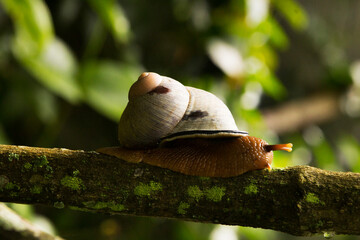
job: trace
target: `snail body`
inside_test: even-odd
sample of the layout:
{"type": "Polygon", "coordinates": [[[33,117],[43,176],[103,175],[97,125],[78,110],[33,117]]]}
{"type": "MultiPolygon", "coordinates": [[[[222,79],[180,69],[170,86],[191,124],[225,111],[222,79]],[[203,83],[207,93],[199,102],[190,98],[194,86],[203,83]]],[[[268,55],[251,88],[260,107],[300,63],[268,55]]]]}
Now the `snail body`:
{"type": "Polygon", "coordinates": [[[112,155],[130,162],[141,162],[190,175],[216,177],[227,177],[236,176],[248,171],[265,168],[270,169],[273,157],[273,150],[280,150],[291,151],[292,144],[269,145],[264,140],[251,136],[245,131],[239,131],[230,111],[223,102],[211,93],[198,89],[184,86],[176,80],[153,73],[143,73],[130,89],[129,94],[129,102],[120,120],[118,135],[120,147],[101,148],[98,152],[112,155]]]}

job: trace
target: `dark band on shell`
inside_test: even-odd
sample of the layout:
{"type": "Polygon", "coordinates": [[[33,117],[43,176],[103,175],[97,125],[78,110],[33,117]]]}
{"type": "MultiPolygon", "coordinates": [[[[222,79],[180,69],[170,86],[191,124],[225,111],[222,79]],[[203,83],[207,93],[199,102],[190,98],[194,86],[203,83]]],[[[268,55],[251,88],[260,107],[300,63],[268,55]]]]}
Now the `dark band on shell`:
{"type": "Polygon", "coordinates": [[[193,111],[189,113],[191,114],[185,114],[182,119],[183,120],[194,120],[198,118],[202,118],[207,116],[210,114],[206,111],[196,110],[198,111],[193,111]]]}
{"type": "Polygon", "coordinates": [[[193,138],[228,138],[244,136],[248,136],[248,132],[244,131],[224,130],[195,130],[191,131],[185,131],[172,134],[161,139],[159,143],[163,144],[167,142],[172,141],[176,139],[193,138]]]}
{"type": "Polygon", "coordinates": [[[153,94],[165,94],[171,91],[170,90],[170,89],[163,86],[159,86],[157,87],[148,93],[148,94],[152,95],[153,94]]]}

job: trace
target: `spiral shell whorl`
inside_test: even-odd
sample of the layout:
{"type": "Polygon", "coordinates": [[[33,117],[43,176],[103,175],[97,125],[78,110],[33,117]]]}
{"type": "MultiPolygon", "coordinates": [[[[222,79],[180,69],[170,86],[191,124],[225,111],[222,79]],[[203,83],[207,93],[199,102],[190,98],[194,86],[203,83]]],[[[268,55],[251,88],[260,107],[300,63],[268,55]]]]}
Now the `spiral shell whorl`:
{"type": "Polygon", "coordinates": [[[128,99],[130,100],[138,96],[142,96],[151,91],[160,85],[162,78],[161,76],[155,73],[154,73],[145,72],[140,75],[138,79],[131,87],[129,91],[129,94],[128,99]]]}
{"type": "Polygon", "coordinates": [[[155,73],[143,73],[130,89],[129,96],[129,102],[121,117],[119,124],[118,138],[121,146],[129,148],[148,148],[156,146],[159,140],[170,132],[178,123],[182,118],[188,105],[189,99],[189,94],[185,87],[180,83],[170,78],[161,76],[155,73]]]}
{"type": "Polygon", "coordinates": [[[176,127],[172,131],[170,134],[173,134],[178,132],[191,131],[197,130],[198,131],[205,130],[209,130],[213,131],[218,130],[229,130],[238,131],[235,121],[230,111],[226,105],[217,97],[211,93],[203,90],[191,87],[186,87],[190,94],[190,101],[186,111],[182,119],[176,127]]]}

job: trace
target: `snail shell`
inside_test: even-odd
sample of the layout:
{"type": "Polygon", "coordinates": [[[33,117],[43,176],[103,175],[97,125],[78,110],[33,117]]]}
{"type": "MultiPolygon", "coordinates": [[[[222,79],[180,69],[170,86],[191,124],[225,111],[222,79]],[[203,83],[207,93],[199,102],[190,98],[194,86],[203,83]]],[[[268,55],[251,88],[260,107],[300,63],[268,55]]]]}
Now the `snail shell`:
{"type": "Polygon", "coordinates": [[[235,137],[249,135],[244,131],[239,131],[230,111],[224,103],[214,95],[208,92],[198,89],[190,87],[186,87],[177,81],[168,77],[164,77],[154,73],[143,73],[129,91],[129,102],[120,120],[119,125],[118,138],[121,146],[129,148],[146,148],[153,147],[160,143],[171,141],[175,139],[183,138],[206,137],[204,138],[235,137]]]}
{"type": "Polygon", "coordinates": [[[269,168],[270,170],[273,157],[273,150],[280,150],[291,151],[292,144],[285,144],[269,145],[263,140],[255,137],[249,136],[247,132],[238,130],[235,122],[230,111],[222,101],[211,93],[198,89],[184,86],[176,80],[153,73],[143,73],[130,89],[129,94],[129,103],[124,111],[119,123],[118,137],[121,147],[102,148],[97,151],[132,162],[142,162],[190,175],[217,177],[226,177],[235,176],[251,170],[269,168]]]}
{"type": "Polygon", "coordinates": [[[156,146],[159,140],[166,135],[179,123],[186,111],[190,97],[188,92],[182,84],[169,78],[152,73],[144,73],[139,77],[138,81],[134,83],[129,92],[129,102],[122,115],[119,124],[118,138],[121,146],[129,148],[148,148],[156,146]]]}

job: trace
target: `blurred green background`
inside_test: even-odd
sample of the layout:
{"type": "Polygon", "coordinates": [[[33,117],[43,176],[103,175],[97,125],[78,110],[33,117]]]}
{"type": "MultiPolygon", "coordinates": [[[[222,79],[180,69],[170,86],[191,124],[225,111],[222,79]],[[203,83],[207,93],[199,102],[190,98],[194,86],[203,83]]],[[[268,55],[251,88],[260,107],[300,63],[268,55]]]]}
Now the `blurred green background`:
{"type": "MultiPolygon", "coordinates": [[[[228,0],[224,1],[188,0],[156,1],[134,0],[60,0],[56,1],[30,0],[0,0],[0,144],[9,144],[91,150],[104,146],[116,146],[117,122],[127,102],[127,90],[143,71],[151,71],[177,79],[185,84],[211,91],[224,100],[233,113],[239,128],[272,143],[283,142],[294,142],[294,151],[290,153],[275,153],[274,167],[309,165],[329,170],[360,172],[360,47],[359,43],[360,35],[360,2],[352,0],[335,1],[285,0],[228,0]]],[[[92,214],[75,211],[11,204],[20,214],[68,239],[249,239],[299,239],[289,235],[267,230],[194,223],[163,219],[92,214]]],[[[334,239],[360,239],[354,236],[335,236],[334,239]]],[[[313,239],[324,239],[320,236],[313,239]]]]}

